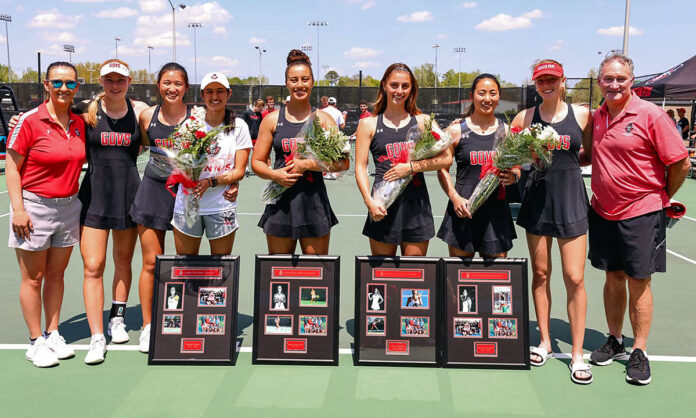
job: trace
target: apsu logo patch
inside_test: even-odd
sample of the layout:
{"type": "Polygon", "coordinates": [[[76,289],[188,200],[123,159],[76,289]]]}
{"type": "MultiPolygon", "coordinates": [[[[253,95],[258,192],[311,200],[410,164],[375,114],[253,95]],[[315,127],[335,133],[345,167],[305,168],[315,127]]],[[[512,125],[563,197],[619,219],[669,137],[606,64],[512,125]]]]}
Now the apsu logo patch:
{"type": "Polygon", "coordinates": [[[217,155],[221,149],[217,142],[218,141],[214,141],[210,144],[209,149],[209,153],[213,155],[217,155]]]}
{"type": "Polygon", "coordinates": [[[627,136],[631,136],[633,135],[632,132],[634,130],[634,126],[633,122],[629,122],[626,126],[625,129],[625,133],[622,135],[627,136]]]}

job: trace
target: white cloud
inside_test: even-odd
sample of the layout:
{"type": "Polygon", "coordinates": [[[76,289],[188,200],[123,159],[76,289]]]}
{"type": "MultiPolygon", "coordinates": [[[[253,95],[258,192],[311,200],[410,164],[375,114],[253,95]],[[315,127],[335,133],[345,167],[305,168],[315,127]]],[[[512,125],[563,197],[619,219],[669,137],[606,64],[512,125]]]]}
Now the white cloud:
{"type": "Polygon", "coordinates": [[[422,22],[433,20],[433,14],[429,11],[417,11],[419,12],[414,12],[408,15],[403,15],[398,17],[397,20],[401,22],[407,23],[422,22]]]}
{"type": "Polygon", "coordinates": [[[207,61],[215,66],[228,68],[231,67],[236,67],[239,63],[239,59],[232,59],[228,57],[224,56],[213,56],[207,61]]]}
{"type": "MultiPolygon", "coordinates": [[[[64,56],[66,61],[70,55],[63,50],[63,44],[53,44],[46,48],[42,48],[38,51],[45,55],[60,56],[64,56]]],[[[87,48],[75,45],[75,51],[76,52],[72,53],[73,57],[77,54],[84,53],[87,48]]]]}
{"type": "MultiPolygon", "coordinates": [[[[189,5],[183,10],[177,10],[177,25],[181,20],[182,24],[195,23],[201,23],[204,25],[221,24],[229,22],[233,19],[233,15],[230,13],[216,1],[213,2],[199,3],[193,5],[189,5]]],[[[169,15],[171,16],[171,11],[169,11],[169,15]]]]}
{"type": "Polygon", "coordinates": [[[376,50],[369,48],[354,47],[342,54],[350,59],[356,60],[375,57],[382,54],[384,52],[381,50],[376,50]]]}
{"type": "MultiPolygon", "coordinates": [[[[613,26],[615,27],[602,28],[597,31],[598,34],[608,36],[623,36],[624,28],[623,26],[613,26]]],[[[629,35],[640,35],[644,33],[644,31],[640,29],[636,28],[632,26],[629,26],[629,35]]]]}
{"type": "Polygon", "coordinates": [[[561,39],[558,39],[554,44],[547,47],[548,50],[562,50],[565,45],[565,40],[561,39]]]}
{"type": "Polygon", "coordinates": [[[60,14],[56,8],[48,11],[39,11],[26,26],[41,28],[64,29],[72,28],[79,22],[83,15],[69,16],[60,14]]]}
{"type": "Polygon", "coordinates": [[[76,41],[76,37],[72,33],[66,32],[44,32],[39,34],[39,37],[46,41],[53,42],[63,42],[63,43],[76,41]]]}
{"type": "Polygon", "coordinates": [[[375,6],[376,3],[373,1],[367,1],[361,6],[361,10],[367,10],[375,6]]]}
{"type": "Polygon", "coordinates": [[[369,61],[358,61],[353,64],[353,67],[358,68],[371,68],[378,67],[380,63],[369,61]]]}
{"type": "Polygon", "coordinates": [[[542,12],[538,9],[533,10],[533,11],[525,13],[519,17],[515,17],[502,13],[483,21],[475,26],[476,29],[486,31],[504,31],[528,28],[533,26],[532,19],[537,19],[542,17],[542,12]]]}
{"type": "Polygon", "coordinates": [[[166,0],[139,0],[140,10],[145,13],[155,13],[160,12],[166,10],[168,5],[166,0]]]}
{"type": "Polygon", "coordinates": [[[437,37],[438,40],[444,40],[449,38],[450,36],[446,34],[438,34],[437,37]]]}
{"type": "Polygon", "coordinates": [[[134,9],[125,7],[121,7],[116,9],[106,9],[93,14],[94,17],[101,18],[125,18],[135,16],[138,14],[138,11],[134,9]]]}
{"type": "Polygon", "coordinates": [[[477,3],[475,2],[464,2],[459,5],[463,8],[469,9],[477,7],[477,3]]]}
{"type": "Polygon", "coordinates": [[[213,29],[213,33],[217,35],[222,35],[223,37],[227,37],[228,33],[226,27],[222,26],[215,26],[213,29]]]}
{"type": "Polygon", "coordinates": [[[253,45],[258,45],[263,44],[267,42],[267,40],[262,38],[252,37],[251,39],[250,37],[249,43],[253,45]]]}
{"type": "MultiPolygon", "coordinates": [[[[136,47],[121,45],[119,45],[118,50],[118,54],[119,58],[128,57],[141,57],[146,56],[147,50],[140,47],[136,47]]],[[[113,57],[115,55],[115,48],[110,51],[113,57]]]]}
{"type": "Polygon", "coordinates": [[[6,38],[4,36],[0,35],[0,43],[5,42],[6,40],[6,38]]]}

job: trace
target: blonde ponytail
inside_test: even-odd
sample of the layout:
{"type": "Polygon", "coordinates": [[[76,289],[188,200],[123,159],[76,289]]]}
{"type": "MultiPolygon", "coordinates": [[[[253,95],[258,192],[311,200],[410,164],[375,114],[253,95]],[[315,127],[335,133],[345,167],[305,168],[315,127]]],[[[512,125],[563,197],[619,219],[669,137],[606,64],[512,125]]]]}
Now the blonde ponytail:
{"type": "Polygon", "coordinates": [[[99,101],[105,96],[105,92],[102,91],[89,103],[86,114],[84,115],[84,119],[87,124],[92,127],[96,127],[97,123],[97,116],[99,104],[99,101]]]}

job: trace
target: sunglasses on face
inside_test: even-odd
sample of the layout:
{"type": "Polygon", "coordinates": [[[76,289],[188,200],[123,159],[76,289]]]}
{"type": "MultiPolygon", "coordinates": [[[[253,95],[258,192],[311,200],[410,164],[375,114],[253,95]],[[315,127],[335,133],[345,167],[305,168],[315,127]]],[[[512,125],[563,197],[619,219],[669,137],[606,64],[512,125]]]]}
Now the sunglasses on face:
{"type": "Polygon", "coordinates": [[[64,83],[66,87],[71,90],[75,89],[77,86],[77,81],[52,80],[49,80],[53,88],[58,89],[60,89],[64,83]]]}

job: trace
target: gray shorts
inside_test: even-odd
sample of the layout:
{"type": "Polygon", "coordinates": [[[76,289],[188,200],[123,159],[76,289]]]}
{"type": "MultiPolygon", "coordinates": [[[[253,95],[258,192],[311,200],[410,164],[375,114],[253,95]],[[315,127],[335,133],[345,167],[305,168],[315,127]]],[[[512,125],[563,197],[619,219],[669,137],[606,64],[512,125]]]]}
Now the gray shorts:
{"type": "Polygon", "coordinates": [[[9,235],[8,246],[12,248],[18,248],[29,251],[41,251],[53,247],[70,247],[79,243],[80,236],[79,219],[82,205],[76,195],[64,198],[45,198],[23,189],[23,202],[25,210],[31,220],[34,229],[30,234],[29,240],[20,239],[12,230],[12,211],[10,207],[9,235]]]}
{"type": "Polygon", "coordinates": [[[199,215],[196,221],[192,227],[187,226],[184,214],[180,213],[174,213],[171,223],[178,231],[186,235],[197,238],[202,238],[204,231],[206,236],[209,240],[221,238],[232,233],[237,230],[239,226],[235,210],[228,210],[217,214],[203,215],[199,215]]]}

